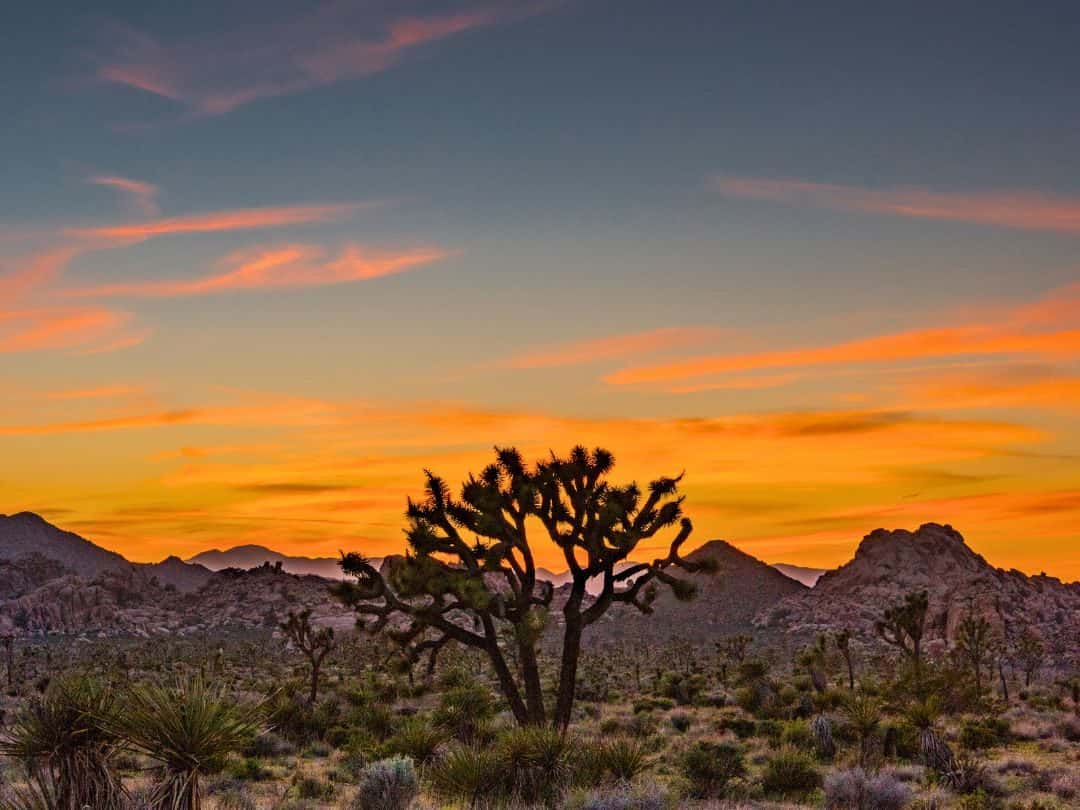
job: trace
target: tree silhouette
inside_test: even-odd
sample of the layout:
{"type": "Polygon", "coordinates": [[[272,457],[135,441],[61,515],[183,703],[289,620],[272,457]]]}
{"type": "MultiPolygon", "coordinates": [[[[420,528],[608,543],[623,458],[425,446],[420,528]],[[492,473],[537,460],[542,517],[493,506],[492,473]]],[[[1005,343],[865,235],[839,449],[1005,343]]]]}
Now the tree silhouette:
{"type": "Polygon", "coordinates": [[[911,664],[914,672],[916,688],[921,692],[922,682],[922,643],[929,604],[928,591],[908,593],[903,602],[886,610],[882,619],[876,623],[875,628],[879,636],[887,643],[898,648],[911,664]]]}
{"type": "Polygon", "coordinates": [[[332,628],[314,628],[310,622],[311,610],[306,609],[298,613],[289,612],[287,620],[280,624],[280,628],[288,639],[307,657],[310,665],[310,678],[309,703],[313,705],[316,701],[321,667],[324,658],[335,646],[334,632],[332,628]]]}
{"type": "Polygon", "coordinates": [[[401,645],[413,664],[426,654],[430,673],[438,653],[452,642],[484,652],[517,723],[565,728],[570,722],[584,630],[619,603],[649,614],[660,584],[671,588],[677,599],[693,598],[694,585],[673,575],[672,569],[694,572],[713,566],[681,558],[680,550],[692,531],[691,521],[682,515],[683,498],[677,495],[678,478],[658,478],[643,493],[635,483],[619,487],[606,480],[614,465],[612,453],[599,448],[590,452],[579,445],[563,459],[555,455],[528,468],[516,448],[496,449],[496,461],[464,482],[459,499],[453,497],[445,481],[428,470],[424,501],[408,501],[407,555],[386,561],[382,572],[357,553],[343,554],[341,569],[351,577],[336,590],[340,598],[358,612],[360,625],[373,632],[386,631],[401,645]],[[536,579],[536,534],[560,550],[571,577],[563,613],[562,641],[554,706],[550,713],[542,690],[538,654],[554,594],[552,584],[536,579]],[[649,562],[629,561],[638,545],[672,526],[679,526],[664,555],[649,562]],[[597,579],[600,593],[590,598],[585,584],[597,579]]]}
{"type": "Polygon", "coordinates": [[[855,686],[855,682],[852,650],[850,645],[851,635],[850,629],[845,628],[834,635],[834,644],[844,659],[847,669],[849,686],[849,690],[854,690],[855,686]]]}
{"type": "Polygon", "coordinates": [[[981,616],[976,615],[970,606],[968,612],[958,626],[956,642],[958,653],[972,671],[977,701],[982,699],[983,687],[982,675],[984,664],[988,663],[992,641],[991,635],[992,629],[988,621],[981,616]]]}

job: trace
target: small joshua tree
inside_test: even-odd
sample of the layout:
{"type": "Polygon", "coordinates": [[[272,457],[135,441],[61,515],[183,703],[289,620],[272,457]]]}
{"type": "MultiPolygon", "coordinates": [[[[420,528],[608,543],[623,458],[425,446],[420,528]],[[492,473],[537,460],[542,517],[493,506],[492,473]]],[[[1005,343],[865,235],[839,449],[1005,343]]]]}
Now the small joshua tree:
{"type": "Polygon", "coordinates": [[[875,628],[879,636],[887,643],[898,648],[912,666],[917,690],[921,693],[923,661],[922,654],[922,643],[929,604],[928,591],[907,594],[903,602],[886,610],[882,619],[876,623],[875,628]]]}
{"type": "Polygon", "coordinates": [[[496,449],[496,460],[478,475],[468,477],[456,499],[445,481],[428,471],[425,499],[407,504],[409,554],[388,561],[381,572],[356,552],[343,555],[341,569],[352,578],[337,589],[340,598],[355,609],[365,630],[390,632],[413,663],[426,654],[431,672],[437,656],[446,645],[454,642],[483,652],[511,711],[519,724],[568,727],[574,701],[583,632],[618,603],[650,613],[660,585],[669,587],[678,599],[693,598],[694,585],[673,575],[675,569],[692,572],[706,569],[706,562],[687,560],[679,554],[693,527],[682,514],[683,498],[677,495],[678,478],[657,478],[644,493],[635,483],[619,486],[607,480],[615,461],[607,450],[576,447],[565,457],[556,456],[528,467],[516,449],[496,449]],[[534,531],[560,551],[572,577],[564,605],[561,649],[553,709],[546,705],[537,655],[555,590],[537,576],[534,531]],[[665,545],[667,553],[648,562],[628,562],[642,541],[651,541],[671,526],[678,529],[665,545]],[[585,586],[592,580],[599,592],[591,599],[585,586]]]}
{"type": "Polygon", "coordinates": [[[855,687],[855,682],[853,660],[853,654],[850,645],[851,631],[846,628],[835,634],[834,639],[835,648],[839,651],[845,662],[848,675],[849,689],[853,691],[855,687]]]}
{"type": "Polygon", "coordinates": [[[1042,667],[1046,657],[1045,647],[1040,637],[1028,629],[1023,634],[1017,643],[1015,658],[1024,674],[1025,682],[1025,687],[1030,687],[1032,681],[1042,667]]]}
{"type": "Polygon", "coordinates": [[[983,668],[988,662],[992,641],[990,624],[985,618],[975,615],[970,608],[968,613],[960,623],[957,632],[957,650],[965,663],[971,670],[975,687],[976,699],[981,701],[983,690],[983,668]]]}
{"type": "Polygon", "coordinates": [[[316,702],[321,668],[324,658],[336,647],[333,628],[316,628],[311,623],[311,610],[305,609],[299,613],[289,612],[287,620],[280,624],[280,628],[290,642],[307,657],[310,667],[310,684],[308,701],[312,706],[316,702]]]}

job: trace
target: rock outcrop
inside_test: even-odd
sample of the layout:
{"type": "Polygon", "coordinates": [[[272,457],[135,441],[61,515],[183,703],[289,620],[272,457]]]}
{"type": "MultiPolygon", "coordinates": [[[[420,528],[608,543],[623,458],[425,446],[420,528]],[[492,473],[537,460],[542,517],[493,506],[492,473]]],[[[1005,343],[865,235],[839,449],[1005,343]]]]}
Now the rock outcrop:
{"type": "Polygon", "coordinates": [[[787,598],[758,614],[756,625],[810,638],[822,632],[849,627],[867,641],[874,639],[874,625],[885,609],[902,601],[907,593],[926,590],[929,596],[927,639],[931,650],[945,648],[955,640],[958,626],[970,612],[986,618],[999,636],[1011,642],[1027,630],[1039,635],[1059,660],[1080,654],[1080,583],[1066,584],[1051,576],[1027,576],[1019,571],[995,568],[970,548],[952,526],[929,523],[914,531],[878,529],[864,538],[851,562],[824,574],[813,589],[787,598]]]}

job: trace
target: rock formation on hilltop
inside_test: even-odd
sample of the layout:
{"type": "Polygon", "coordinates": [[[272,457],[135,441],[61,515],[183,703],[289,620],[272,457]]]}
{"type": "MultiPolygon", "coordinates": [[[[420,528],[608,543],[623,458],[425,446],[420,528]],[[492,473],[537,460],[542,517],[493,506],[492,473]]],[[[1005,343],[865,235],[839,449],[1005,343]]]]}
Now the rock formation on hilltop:
{"type": "Polygon", "coordinates": [[[692,581],[698,587],[695,599],[682,603],[667,589],[662,589],[653,605],[653,615],[642,615],[631,607],[611,612],[591,630],[601,640],[641,639],[658,643],[679,638],[707,644],[726,635],[751,632],[754,617],[786,597],[805,593],[807,587],[723,540],[712,540],[686,556],[692,561],[710,558],[716,563],[716,571],[691,574],[677,573],[680,579],[692,581]]]}
{"type": "Polygon", "coordinates": [[[901,601],[907,593],[926,590],[930,598],[926,639],[943,647],[955,639],[957,628],[969,611],[986,618],[999,635],[1011,641],[1028,629],[1040,636],[1059,659],[1080,653],[1080,583],[1065,584],[1055,578],[1043,575],[1030,577],[1018,571],[995,568],[966,544],[962,536],[952,527],[929,523],[915,531],[879,529],[864,537],[853,559],[838,569],[825,573],[813,589],[787,598],[759,614],[755,624],[808,638],[827,631],[850,627],[867,642],[874,638],[874,625],[885,609],[901,601]]]}

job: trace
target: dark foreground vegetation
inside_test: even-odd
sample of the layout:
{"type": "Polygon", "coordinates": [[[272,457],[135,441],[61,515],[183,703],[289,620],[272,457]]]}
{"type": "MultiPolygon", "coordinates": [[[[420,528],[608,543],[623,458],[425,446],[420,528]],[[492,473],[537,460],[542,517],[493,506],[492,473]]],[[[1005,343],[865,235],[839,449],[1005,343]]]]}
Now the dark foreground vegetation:
{"type": "Polygon", "coordinates": [[[674,478],[661,478],[644,490],[607,484],[611,455],[580,450],[529,468],[510,450],[455,494],[432,474],[424,501],[408,505],[410,554],[376,568],[354,554],[342,560],[353,579],[336,594],[358,612],[362,628],[345,634],[314,626],[306,611],[282,615],[277,632],[153,639],[7,643],[0,810],[330,808],[542,807],[608,810],[640,808],[812,806],[872,810],[935,808],[1042,810],[1080,806],[1080,676],[1049,657],[1036,636],[1008,645],[974,609],[957,628],[947,651],[925,649],[928,596],[921,592],[883,606],[872,638],[840,630],[793,649],[764,638],[736,634],[708,646],[693,642],[693,627],[662,644],[591,645],[588,626],[606,615],[617,622],[621,610],[649,613],[660,588],[690,600],[694,592],[678,573],[702,569],[679,554],[691,531],[674,478]],[[557,589],[537,579],[532,532],[563,551],[572,582],[557,589]]]}

